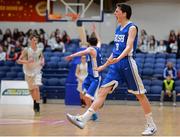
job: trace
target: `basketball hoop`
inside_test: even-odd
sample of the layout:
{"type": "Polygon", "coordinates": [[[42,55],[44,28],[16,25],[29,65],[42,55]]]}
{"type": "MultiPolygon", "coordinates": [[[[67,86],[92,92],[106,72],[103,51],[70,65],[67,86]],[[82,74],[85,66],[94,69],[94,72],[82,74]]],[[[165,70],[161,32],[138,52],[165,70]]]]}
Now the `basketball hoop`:
{"type": "Polygon", "coordinates": [[[74,13],[68,13],[64,16],[70,17],[72,21],[77,21],[80,16],[80,14],[74,13]]]}
{"type": "Polygon", "coordinates": [[[48,17],[50,19],[55,20],[59,20],[63,17],[61,15],[55,14],[49,14],[48,17]]]}

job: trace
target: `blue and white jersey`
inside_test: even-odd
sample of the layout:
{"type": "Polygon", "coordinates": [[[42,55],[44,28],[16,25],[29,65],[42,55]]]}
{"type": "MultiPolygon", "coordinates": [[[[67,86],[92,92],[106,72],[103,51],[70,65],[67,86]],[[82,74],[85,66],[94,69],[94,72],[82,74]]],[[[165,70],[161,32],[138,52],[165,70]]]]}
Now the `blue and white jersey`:
{"type": "MultiPolygon", "coordinates": [[[[128,33],[131,26],[135,26],[137,29],[137,27],[134,23],[130,22],[128,22],[128,24],[124,27],[122,29],[122,27],[120,24],[117,28],[115,32],[114,46],[113,51],[113,57],[117,57],[123,52],[126,47],[128,37],[128,33]]],[[[127,55],[129,56],[133,56],[137,47],[137,43],[138,33],[137,33],[135,38],[133,47],[132,51],[127,55]]]]}
{"type": "Polygon", "coordinates": [[[102,58],[100,50],[98,47],[90,47],[96,50],[96,58],[92,58],[90,54],[88,54],[88,60],[87,58],[88,66],[88,75],[90,75],[94,77],[99,77],[100,75],[100,73],[99,72],[94,70],[94,68],[98,67],[102,65],[102,58]]]}

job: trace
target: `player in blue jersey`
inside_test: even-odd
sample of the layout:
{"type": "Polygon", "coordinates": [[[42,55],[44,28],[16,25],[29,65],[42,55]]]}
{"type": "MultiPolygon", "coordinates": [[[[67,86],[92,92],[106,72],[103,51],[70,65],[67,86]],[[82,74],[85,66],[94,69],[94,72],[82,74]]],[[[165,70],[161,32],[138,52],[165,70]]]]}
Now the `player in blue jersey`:
{"type": "Polygon", "coordinates": [[[155,123],[153,121],[151,107],[149,102],[145,94],[146,90],[143,85],[142,81],[138,73],[138,71],[136,63],[133,57],[137,44],[137,39],[138,29],[136,25],[130,21],[131,13],[132,13],[131,8],[129,5],[123,4],[117,4],[116,10],[115,10],[114,14],[119,24],[115,32],[114,46],[113,51],[111,55],[108,59],[105,64],[95,69],[96,70],[100,71],[104,70],[108,65],[109,67],[108,73],[106,76],[99,90],[97,99],[95,100],[91,106],[84,114],[79,116],[75,116],[68,114],[67,115],[68,120],[75,125],[82,129],[83,129],[93,113],[97,111],[103,104],[108,94],[113,92],[114,89],[120,84],[120,85],[124,82],[126,82],[128,88],[128,92],[133,93],[138,99],[144,111],[147,122],[146,127],[142,135],[153,135],[157,130],[155,123]]]}
{"type": "MultiPolygon", "coordinates": [[[[97,94],[97,92],[101,83],[101,73],[96,70],[93,69],[96,68],[102,65],[102,60],[101,56],[100,49],[101,44],[99,35],[97,34],[95,25],[93,25],[93,35],[89,38],[88,42],[90,45],[89,47],[84,50],[73,54],[66,57],[65,59],[69,61],[73,59],[75,57],[80,56],[87,55],[88,73],[88,75],[83,82],[82,89],[83,87],[83,91],[85,94],[85,102],[88,107],[90,107],[95,98],[97,94]]],[[[92,120],[96,120],[97,118],[97,114],[95,113],[91,116],[92,120]]]]}

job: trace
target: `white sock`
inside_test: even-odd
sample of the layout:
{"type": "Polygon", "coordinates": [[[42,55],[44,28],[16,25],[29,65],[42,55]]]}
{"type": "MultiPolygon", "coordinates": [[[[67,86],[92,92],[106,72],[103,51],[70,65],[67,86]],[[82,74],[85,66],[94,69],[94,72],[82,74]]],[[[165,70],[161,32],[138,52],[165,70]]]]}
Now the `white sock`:
{"type": "Polygon", "coordinates": [[[90,108],[82,115],[81,116],[81,120],[85,122],[88,122],[86,121],[90,120],[91,116],[96,112],[91,108],[90,108]]]}
{"type": "Polygon", "coordinates": [[[149,124],[151,126],[155,127],[155,124],[152,117],[152,113],[149,113],[145,115],[145,117],[148,125],[149,124]]]}

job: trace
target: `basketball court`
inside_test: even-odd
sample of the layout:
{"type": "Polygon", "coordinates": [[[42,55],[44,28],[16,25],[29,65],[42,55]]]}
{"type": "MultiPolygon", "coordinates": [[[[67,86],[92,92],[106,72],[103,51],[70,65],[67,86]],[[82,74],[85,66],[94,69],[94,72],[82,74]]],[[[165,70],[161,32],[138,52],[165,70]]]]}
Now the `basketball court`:
{"type": "MultiPolygon", "coordinates": [[[[19,95],[16,93],[18,92],[14,90],[17,86],[15,82],[15,87],[10,87],[14,91],[7,92],[7,96],[9,95],[11,96],[10,100],[14,103],[10,103],[5,99],[6,104],[0,104],[0,136],[141,136],[141,132],[144,131],[145,121],[142,108],[139,105],[137,101],[130,101],[126,100],[120,101],[106,101],[105,105],[98,113],[99,117],[97,121],[90,121],[83,130],[78,128],[70,123],[66,118],[66,114],[69,113],[73,115],[85,113],[86,109],[82,108],[78,105],[65,105],[65,99],[59,100],[52,103],[49,99],[47,104],[41,104],[41,113],[39,116],[35,116],[32,107],[32,100],[25,105],[24,103],[25,98],[19,102],[13,99],[12,93],[18,95],[16,96],[30,96],[26,85],[20,88],[23,91],[19,91],[19,95]]],[[[92,22],[101,23],[104,21],[103,4],[103,0],[77,0],[76,2],[73,0],[47,0],[47,6],[45,2],[46,10],[46,14],[45,18],[47,23],[55,22],[62,23],[63,25],[67,22],[68,23],[76,24],[76,26],[82,26],[82,23],[85,22],[90,24],[92,22]]],[[[173,107],[170,102],[163,106],[159,106],[159,102],[151,102],[154,121],[157,125],[158,130],[155,136],[180,136],[180,106],[179,101],[176,107],[173,107]]],[[[108,34],[109,32],[113,33],[116,23],[115,23],[114,27],[111,23],[107,23],[108,29],[102,31],[108,34]]],[[[82,28],[78,30],[81,37],[85,36],[85,30],[86,29],[82,28]]],[[[75,85],[70,85],[69,93],[72,92],[72,89],[77,90],[75,85]]],[[[72,31],[72,27],[71,25],[67,27],[72,31]]],[[[86,38],[81,38],[85,41],[86,41],[86,38]]],[[[71,96],[69,96],[69,100],[71,101],[71,96]]],[[[43,25],[44,28],[47,24],[43,25]]],[[[66,94],[68,93],[66,90],[66,94]]]]}
{"type": "MultiPolygon", "coordinates": [[[[140,136],[144,128],[144,121],[145,121],[142,110],[141,110],[140,106],[136,105],[129,105],[125,103],[124,104],[116,102],[116,105],[107,103],[104,107],[99,113],[99,117],[98,121],[94,122],[92,121],[88,123],[86,127],[82,130],[76,127],[69,122],[66,118],[66,113],[76,114],[80,114],[86,110],[78,106],[66,106],[63,104],[43,104],[41,108],[41,115],[35,117],[33,114],[32,107],[25,105],[0,105],[0,135],[3,136],[15,136],[13,135],[20,136],[140,136]]],[[[178,136],[180,133],[179,127],[180,116],[179,118],[180,108],[178,107],[166,106],[162,107],[155,105],[152,107],[154,119],[157,125],[158,129],[156,136],[178,136]]],[[[133,104],[138,104],[134,102],[133,104]]]]}

